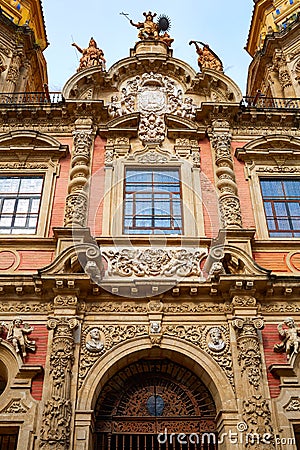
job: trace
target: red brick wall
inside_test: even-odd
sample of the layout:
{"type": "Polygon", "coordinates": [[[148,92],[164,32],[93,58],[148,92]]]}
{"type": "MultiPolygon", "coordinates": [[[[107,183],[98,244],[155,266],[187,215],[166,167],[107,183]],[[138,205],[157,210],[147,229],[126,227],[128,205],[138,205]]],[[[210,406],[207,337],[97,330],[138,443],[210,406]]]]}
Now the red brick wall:
{"type": "Polygon", "coordinates": [[[204,226],[205,230],[205,236],[212,238],[218,236],[219,225],[218,202],[217,203],[218,194],[215,185],[214,172],[212,154],[211,146],[207,138],[199,143],[200,145],[201,167],[201,186],[203,201],[204,226]]]}
{"type": "Polygon", "coordinates": [[[271,397],[274,398],[278,396],[280,392],[280,388],[279,387],[280,383],[279,379],[274,377],[269,370],[270,365],[275,364],[285,364],[287,361],[285,353],[278,353],[274,352],[274,345],[281,342],[281,340],[277,329],[277,325],[273,324],[267,324],[262,332],[264,351],[265,360],[267,369],[268,380],[270,391],[271,397]]]}
{"type": "MultiPolygon", "coordinates": [[[[65,203],[67,195],[67,189],[69,176],[70,166],[70,153],[64,158],[60,159],[60,172],[59,176],[56,180],[55,192],[54,194],[53,209],[51,215],[51,219],[49,232],[49,236],[53,236],[53,227],[59,227],[63,226],[65,203]]],[[[69,139],[61,140],[61,143],[69,145],[69,150],[71,153],[73,142],[71,138],[69,139]]]]}
{"type": "MultiPolygon", "coordinates": [[[[252,205],[251,196],[250,198],[249,182],[245,180],[244,163],[239,161],[233,156],[234,166],[236,181],[238,188],[238,194],[239,196],[241,209],[243,226],[245,228],[255,228],[255,224],[252,205]]],[[[233,155],[236,148],[244,147],[245,143],[237,142],[233,142],[232,145],[233,151],[233,155]]]]}
{"type": "MultiPolygon", "coordinates": [[[[25,360],[25,364],[40,365],[44,368],[47,354],[48,332],[46,325],[34,325],[34,331],[28,337],[36,342],[36,353],[29,352],[25,360]]],[[[32,383],[31,395],[37,400],[41,400],[42,396],[43,382],[44,377],[43,373],[36,376],[32,383]]]]}
{"type": "Polygon", "coordinates": [[[26,272],[27,271],[31,273],[36,271],[38,269],[50,264],[53,259],[54,255],[54,251],[34,250],[21,250],[18,252],[20,255],[20,263],[18,267],[18,271],[26,272]]]}
{"type": "Polygon", "coordinates": [[[90,190],[90,201],[89,210],[88,225],[91,230],[91,234],[94,236],[100,236],[102,233],[103,205],[104,183],[105,178],[104,159],[104,147],[107,141],[97,136],[95,140],[94,147],[92,166],[92,176],[90,190]]]}
{"type": "Polygon", "coordinates": [[[287,253],[285,252],[254,252],[253,255],[255,261],[262,267],[272,270],[276,272],[291,272],[288,268],[286,264],[286,259],[287,253]]]}

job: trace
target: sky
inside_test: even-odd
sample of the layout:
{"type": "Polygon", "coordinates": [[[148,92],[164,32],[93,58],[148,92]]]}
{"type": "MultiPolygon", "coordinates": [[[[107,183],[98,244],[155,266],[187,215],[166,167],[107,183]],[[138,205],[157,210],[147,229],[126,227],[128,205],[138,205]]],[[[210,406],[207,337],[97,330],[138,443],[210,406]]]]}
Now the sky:
{"type": "Polygon", "coordinates": [[[236,82],[245,96],[246,86],[246,80],[250,57],[244,49],[247,39],[253,7],[253,0],[153,0],[144,1],[130,0],[81,1],[76,0],[42,0],[47,36],[49,45],[44,54],[48,63],[49,91],[60,91],[69,78],[75,73],[79,64],[80,54],[70,43],[75,42],[82,48],[86,48],[91,37],[95,39],[99,48],[103,49],[106,60],[107,69],[119,60],[128,57],[130,49],[134,47],[137,37],[138,30],[130,24],[121,12],[128,13],[130,18],[135,22],[144,21],[143,11],[157,12],[157,16],[164,14],[171,19],[171,28],[169,33],[174,40],[172,45],[174,57],[185,61],[198,71],[196,48],[188,45],[190,40],[201,41],[208,44],[222,60],[226,74],[236,82]]]}

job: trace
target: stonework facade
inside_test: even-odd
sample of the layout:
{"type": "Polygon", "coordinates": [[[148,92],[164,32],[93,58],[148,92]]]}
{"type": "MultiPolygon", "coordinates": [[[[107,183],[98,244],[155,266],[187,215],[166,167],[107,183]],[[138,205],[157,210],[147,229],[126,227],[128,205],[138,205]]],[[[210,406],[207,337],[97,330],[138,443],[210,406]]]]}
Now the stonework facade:
{"type": "Polygon", "coordinates": [[[269,23],[264,8],[274,2],[255,1],[248,45],[254,59],[249,74],[249,96],[243,99],[240,89],[223,71],[202,65],[198,73],[185,62],[173,57],[170,39],[153,23],[154,13],[145,13],[146,22],[133,25],[140,29],[153,25],[153,35],[142,36],[126,58],[106,70],[103,64],[85,65],[66,82],[58,102],[39,86],[44,74],[37,75],[35,87],[42,97],[27,98],[19,108],[16,95],[28,91],[26,83],[20,84],[20,70],[32,70],[30,60],[24,61],[23,49],[4,48],[17,26],[0,17],[1,109],[0,132],[0,450],[108,450],[209,449],[300,449],[300,278],[300,141],[296,42],[293,35],[299,23],[296,17],[287,29],[266,33],[264,48],[255,46],[261,16],[269,23]],[[265,87],[263,101],[255,90],[265,87]],[[267,67],[264,51],[272,53],[267,67]]]}

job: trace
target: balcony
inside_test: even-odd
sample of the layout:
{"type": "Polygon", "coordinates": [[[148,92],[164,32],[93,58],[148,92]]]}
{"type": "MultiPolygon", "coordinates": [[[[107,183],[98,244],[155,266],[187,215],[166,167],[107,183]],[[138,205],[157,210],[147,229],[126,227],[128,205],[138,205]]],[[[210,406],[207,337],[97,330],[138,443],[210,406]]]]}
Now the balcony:
{"type": "Polygon", "coordinates": [[[256,96],[252,97],[247,96],[243,97],[241,104],[241,108],[246,108],[253,107],[259,109],[274,109],[295,110],[300,109],[300,98],[278,98],[266,97],[262,95],[258,94],[256,96]]]}
{"type": "Polygon", "coordinates": [[[56,105],[64,101],[63,97],[61,92],[53,92],[45,91],[43,92],[22,92],[4,93],[0,93],[0,106],[7,105],[19,106],[24,105],[28,106],[33,105],[51,105],[55,104],[56,105]]]}

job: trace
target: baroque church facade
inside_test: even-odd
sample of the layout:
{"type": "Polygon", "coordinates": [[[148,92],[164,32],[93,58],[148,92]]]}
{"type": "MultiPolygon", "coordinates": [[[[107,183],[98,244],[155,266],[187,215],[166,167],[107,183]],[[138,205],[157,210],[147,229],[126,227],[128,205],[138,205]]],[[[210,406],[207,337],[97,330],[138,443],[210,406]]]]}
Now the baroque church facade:
{"type": "Polygon", "coordinates": [[[300,449],[300,166],[300,0],[255,0],[246,49],[251,56],[246,98],[238,87],[224,72],[222,62],[207,44],[191,41],[199,67],[197,71],[173,54],[172,38],[168,33],[168,19],[150,11],[136,24],[137,38],[129,55],[106,69],[105,55],[93,38],[84,50],[74,43],[81,56],[78,71],[67,81],[61,93],[49,92],[44,52],[47,42],[41,0],[0,0],[0,404],[0,450],[165,450],[300,449]]]}

